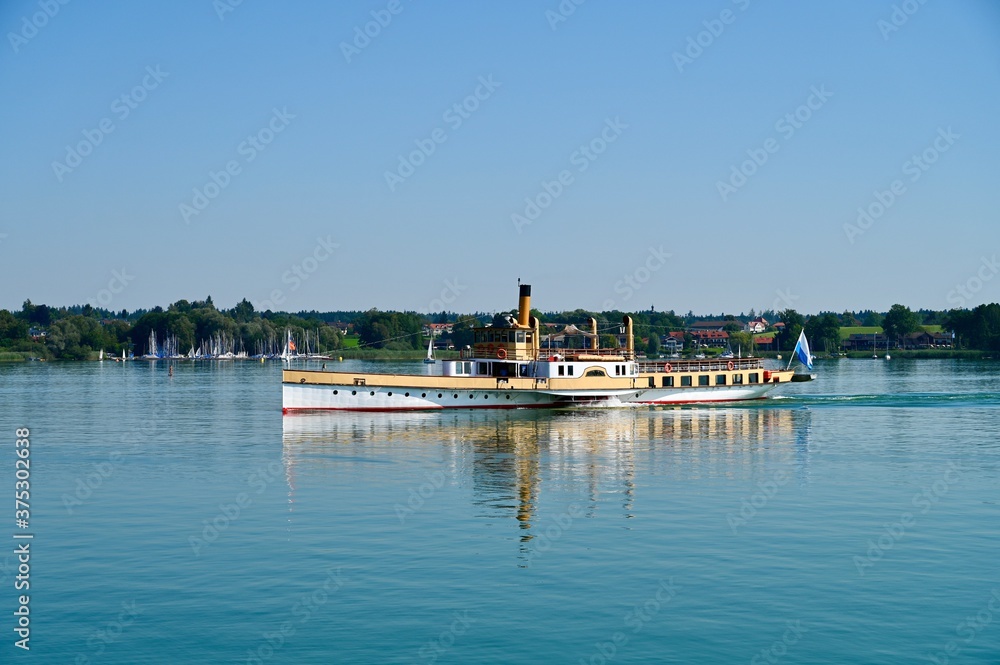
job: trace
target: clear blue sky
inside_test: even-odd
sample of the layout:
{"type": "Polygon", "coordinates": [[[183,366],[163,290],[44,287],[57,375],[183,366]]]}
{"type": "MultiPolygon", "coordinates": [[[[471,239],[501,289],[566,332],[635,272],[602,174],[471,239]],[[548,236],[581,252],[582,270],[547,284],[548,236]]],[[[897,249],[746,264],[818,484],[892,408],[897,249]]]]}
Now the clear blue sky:
{"type": "Polygon", "coordinates": [[[558,3],[266,2],[248,0],[223,13],[224,1],[51,4],[14,0],[0,4],[0,89],[0,307],[18,308],[25,298],[54,305],[94,302],[130,309],[210,296],[222,307],[246,297],[259,306],[277,295],[282,309],[507,309],[516,305],[516,278],[534,284],[534,305],[546,310],[620,308],[732,313],[790,305],[803,312],[906,305],[939,309],[1000,300],[1000,277],[990,259],[1000,252],[997,173],[1000,150],[1000,8],[989,0],[911,1],[893,24],[894,2],[811,3],[752,0],[679,3],[587,1],[562,18],[558,3]],[[858,226],[858,207],[877,211],[891,197],[881,216],[858,226]],[[373,38],[352,44],[375,12],[387,26],[368,25],[373,38]],[[434,152],[399,168],[419,142],[434,152]],[[745,183],[731,173],[755,153],[762,165],[748,163],[745,183]],[[548,205],[536,216],[524,199],[548,205]]]}

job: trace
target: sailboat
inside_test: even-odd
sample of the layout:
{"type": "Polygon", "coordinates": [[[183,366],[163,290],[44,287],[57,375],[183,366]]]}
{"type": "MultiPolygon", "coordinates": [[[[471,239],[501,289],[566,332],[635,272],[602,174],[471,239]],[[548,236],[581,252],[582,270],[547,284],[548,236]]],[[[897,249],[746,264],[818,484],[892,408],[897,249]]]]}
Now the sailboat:
{"type": "Polygon", "coordinates": [[[879,357],[877,354],[877,333],[873,333],[873,354],[872,359],[878,359],[879,357]]]}
{"type": "Polygon", "coordinates": [[[436,363],[436,359],[433,356],[433,336],[429,341],[426,358],[424,359],[424,363],[428,364],[432,364],[436,363]]]}

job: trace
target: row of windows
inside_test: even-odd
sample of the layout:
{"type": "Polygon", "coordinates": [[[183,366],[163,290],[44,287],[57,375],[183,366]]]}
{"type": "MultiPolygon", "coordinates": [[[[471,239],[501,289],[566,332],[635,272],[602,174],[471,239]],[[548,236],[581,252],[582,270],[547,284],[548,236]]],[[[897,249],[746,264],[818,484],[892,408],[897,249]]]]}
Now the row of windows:
{"type": "MultiPolygon", "coordinates": [[[[393,391],[388,391],[385,395],[390,397],[393,395],[393,391]]],[[[427,393],[425,392],[420,394],[422,398],[427,398],[427,393]]],[[[469,393],[469,399],[474,399],[476,395],[469,393]]],[[[459,398],[459,394],[455,393],[453,396],[454,400],[459,398]]],[[[489,394],[483,394],[483,399],[489,399],[489,394]]],[[[356,390],[352,390],[351,394],[356,396],[358,391],[356,390]]],[[[338,395],[340,391],[335,389],[333,392],[334,395],[338,395]]],[[[404,396],[406,397],[410,397],[410,393],[405,391],[404,396]]],[[[437,398],[443,398],[443,393],[438,393],[437,398]]],[[[373,396],[377,393],[370,390],[369,395],[373,396]]],[[[505,395],[507,400],[511,400],[511,396],[509,394],[505,395]]]]}
{"type": "Polygon", "coordinates": [[[568,365],[558,364],[558,376],[574,376],[574,365],[568,365]]]}
{"type": "MultiPolygon", "coordinates": [[[[729,385],[726,374],[716,374],[714,385],[721,386],[729,385]]],[[[680,376],[680,387],[691,387],[693,384],[693,377],[689,375],[680,376]]],[[[752,384],[756,384],[760,383],[759,373],[755,372],[746,375],[746,383],[752,384]]],[[[710,375],[698,375],[698,386],[702,387],[711,385],[710,380],[710,375]]],[[[662,387],[675,387],[675,376],[665,376],[662,380],[662,387]]],[[[732,385],[742,385],[744,382],[744,374],[734,374],[732,377],[732,385]]]]}
{"type": "Polygon", "coordinates": [[[490,330],[478,331],[474,333],[474,343],[531,343],[533,340],[533,332],[506,330],[499,329],[497,330],[490,330]]]}

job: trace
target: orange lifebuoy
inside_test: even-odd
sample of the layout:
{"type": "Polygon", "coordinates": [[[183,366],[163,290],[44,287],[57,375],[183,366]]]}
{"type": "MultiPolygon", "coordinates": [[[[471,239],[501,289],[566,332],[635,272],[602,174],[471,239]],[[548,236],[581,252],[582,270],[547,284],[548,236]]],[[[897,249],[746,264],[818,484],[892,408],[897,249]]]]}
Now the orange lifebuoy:
{"type": "Polygon", "coordinates": [[[735,366],[732,360],[727,363],[727,369],[731,371],[735,369],[735,366]]]}
{"type": "Polygon", "coordinates": [[[667,362],[664,366],[664,370],[667,374],[668,373],[672,372],[673,368],[671,364],[667,362]]]}
{"type": "Polygon", "coordinates": [[[502,347],[499,347],[496,352],[497,358],[502,360],[507,358],[507,354],[506,349],[502,347]]]}

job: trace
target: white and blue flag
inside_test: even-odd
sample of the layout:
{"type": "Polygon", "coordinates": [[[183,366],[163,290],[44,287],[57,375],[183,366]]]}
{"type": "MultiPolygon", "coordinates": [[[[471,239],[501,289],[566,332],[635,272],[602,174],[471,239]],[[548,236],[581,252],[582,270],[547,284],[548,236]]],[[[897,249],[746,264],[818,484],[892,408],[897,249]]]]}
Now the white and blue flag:
{"type": "Polygon", "coordinates": [[[793,356],[797,355],[798,358],[802,364],[806,365],[809,370],[813,369],[812,357],[806,336],[803,329],[793,350],[793,356]]]}

